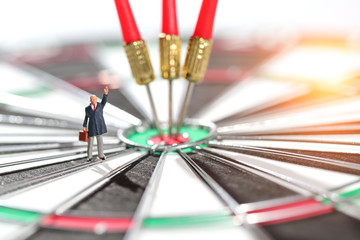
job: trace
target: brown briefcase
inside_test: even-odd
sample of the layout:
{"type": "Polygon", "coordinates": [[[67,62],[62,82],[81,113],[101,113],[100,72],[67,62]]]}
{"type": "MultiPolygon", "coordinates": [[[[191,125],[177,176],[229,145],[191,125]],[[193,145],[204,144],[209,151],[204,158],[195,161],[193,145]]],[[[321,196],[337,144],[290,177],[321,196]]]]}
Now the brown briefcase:
{"type": "Polygon", "coordinates": [[[79,141],[89,142],[88,141],[88,132],[86,131],[79,131],[79,141]]]}

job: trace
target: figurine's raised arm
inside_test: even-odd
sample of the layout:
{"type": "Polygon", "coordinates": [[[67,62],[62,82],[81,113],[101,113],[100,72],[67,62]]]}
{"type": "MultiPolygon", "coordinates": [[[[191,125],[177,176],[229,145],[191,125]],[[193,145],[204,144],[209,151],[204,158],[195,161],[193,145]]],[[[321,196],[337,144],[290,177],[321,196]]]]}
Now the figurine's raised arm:
{"type": "Polygon", "coordinates": [[[108,94],[109,91],[107,85],[104,90],[104,94],[101,102],[102,106],[104,107],[107,102],[107,98],[108,94]]]}

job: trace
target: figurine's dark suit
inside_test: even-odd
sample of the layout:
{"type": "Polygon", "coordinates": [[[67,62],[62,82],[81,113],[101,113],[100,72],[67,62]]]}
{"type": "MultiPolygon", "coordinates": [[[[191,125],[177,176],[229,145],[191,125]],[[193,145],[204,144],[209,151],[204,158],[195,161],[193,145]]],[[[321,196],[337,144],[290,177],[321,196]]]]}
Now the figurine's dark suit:
{"type": "Polygon", "coordinates": [[[104,157],[103,150],[103,143],[102,134],[106,133],[108,131],[107,130],[103,115],[103,109],[107,101],[107,95],[104,94],[101,103],[97,102],[97,104],[95,110],[93,110],[93,105],[91,104],[85,108],[85,118],[83,123],[83,127],[87,127],[89,136],[88,147],[88,158],[91,159],[92,157],[92,151],[94,136],[98,137],[97,138],[98,155],[101,159],[102,158],[104,157]]]}

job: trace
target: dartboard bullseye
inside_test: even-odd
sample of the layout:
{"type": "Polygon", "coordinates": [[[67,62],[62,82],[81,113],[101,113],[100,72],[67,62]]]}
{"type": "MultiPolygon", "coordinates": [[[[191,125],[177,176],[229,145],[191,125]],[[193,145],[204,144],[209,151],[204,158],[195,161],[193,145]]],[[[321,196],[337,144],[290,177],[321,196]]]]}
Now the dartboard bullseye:
{"type": "MultiPolygon", "coordinates": [[[[188,148],[188,150],[207,143],[210,140],[216,138],[216,127],[214,123],[208,121],[191,119],[186,119],[183,124],[180,130],[180,135],[173,137],[177,141],[174,143],[170,140],[166,141],[166,137],[158,135],[157,129],[153,128],[151,124],[145,123],[141,125],[137,125],[124,130],[119,131],[118,135],[120,140],[125,143],[129,146],[134,147],[141,149],[161,152],[164,151],[174,151],[188,148]]],[[[160,125],[165,129],[166,123],[160,125]]],[[[162,131],[166,134],[168,131],[162,131]]]]}

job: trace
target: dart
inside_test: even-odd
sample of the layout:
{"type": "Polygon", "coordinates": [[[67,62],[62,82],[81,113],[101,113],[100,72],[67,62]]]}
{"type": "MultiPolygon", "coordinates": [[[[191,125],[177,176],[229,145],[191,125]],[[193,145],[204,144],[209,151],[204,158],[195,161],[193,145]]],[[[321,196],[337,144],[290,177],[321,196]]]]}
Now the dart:
{"type": "Polygon", "coordinates": [[[188,86],[185,97],[178,120],[176,134],[179,135],[181,126],[187,110],[189,103],[194,87],[195,83],[199,83],[203,80],[207,67],[209,61],[212,45],[212,36],[213,26],[217,4],[217,0],[203,0],[198,19],[196,27],[193,36],[189,40],[185,62],[183,69],[183,77],[188,80],[188,86]]]}
{"type": "Polygon", "coordinates": [[[176,12],[176,4],[175,0],[163,0],[162,11],[162,31],[159,37],[160,51],[160,62],[162,78],[169,80],[169,105],[168,134],[171,139],[172,135],[172,128],[173,124],[172,117],[172,80],[179,78],[180,64],[181,40],[178,33],[177,19],[176,12]]]}
{"type": "Polygon", "coordinates": [[[141,85],[145,85],[147,93],[150,103],[155,124],[160,136],[163,136],[162,132],[155,107],[149,84],[151,82],[155,79],[152,66],[147,47],[145,41],[141,39],[141,36],[139,32],[130,6],[128,0],[115,0],[115,3],[122,31],[124,44],[124,48],[129,62],[133,77],[135,78],[137,84],[141,85]]]}

